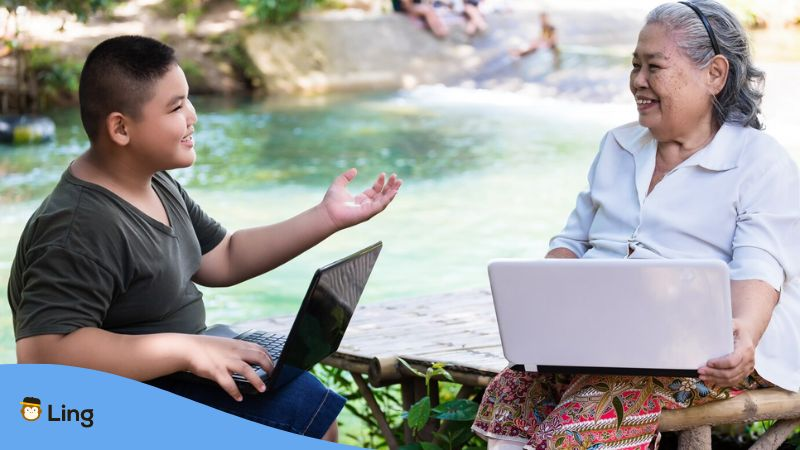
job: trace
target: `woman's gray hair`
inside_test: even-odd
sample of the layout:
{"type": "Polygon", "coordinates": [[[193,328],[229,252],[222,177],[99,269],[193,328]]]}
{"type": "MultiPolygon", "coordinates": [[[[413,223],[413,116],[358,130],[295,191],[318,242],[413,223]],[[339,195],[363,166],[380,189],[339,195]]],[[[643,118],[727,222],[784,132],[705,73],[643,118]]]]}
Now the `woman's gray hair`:
{"type": "MultiPolygon", "coordinates": [[[[695,0],[691,2],[700,9],[706,17],[716,37],[721,53],[729,62],[728,78],[724,87],[713,100],[715,117],[720,125],[726,122],[731,122],[759,129],[764,128],[758,117],[762,97],[765,74],[753,65],[750,49],[744,28],[730,10],[714,0],[695,0]]],[[[709,34],[698,16],[689,6],[678,3],[670,3],[659,6],[650,12],[647,17],[647,24],[656,23],[663,24],[675,38],[676,44],[700,69],[706,67],[715,55],[709,34]]]]}

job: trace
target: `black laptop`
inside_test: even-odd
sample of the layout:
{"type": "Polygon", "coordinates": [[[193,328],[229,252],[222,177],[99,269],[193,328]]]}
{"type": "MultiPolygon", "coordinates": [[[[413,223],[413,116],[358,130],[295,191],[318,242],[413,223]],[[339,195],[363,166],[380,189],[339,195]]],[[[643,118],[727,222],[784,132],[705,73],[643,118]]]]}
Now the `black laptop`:
{"type": "MultiPolygon", "coordinates": [[[[274,369],[268,374],[260,366],[252,365],[256,372],[265,383],[267,391],[278,389],[335,352],[339,346],[382,247],[383,243],[379,242],[347,257],[323,267],[316,271],[288,336],[261,330],[250,330],[240,334],[226,325],[215,325],[206,329],[202,334],[226,337],[258,343],[268,351],[274,363],[274,369]]],[[[247,394],[259,394],[246,378],[234,373],[233,377],[241,392],[247,394]]],[[[185,372],[175,375],[205,382],[213,382],[185,372]]]]}

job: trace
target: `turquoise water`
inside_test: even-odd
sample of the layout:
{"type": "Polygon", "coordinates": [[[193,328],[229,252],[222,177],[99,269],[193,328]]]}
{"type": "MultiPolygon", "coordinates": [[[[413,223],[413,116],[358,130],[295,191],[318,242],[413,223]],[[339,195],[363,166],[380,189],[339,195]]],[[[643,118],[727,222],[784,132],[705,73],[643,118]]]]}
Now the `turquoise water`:
{"type": "MultiPolygon", "coordinates": [[[[633,108],[538,99],[506,93],[430,86],[404,93],[306,100],[259,102],[195,98],[199,116],[196,135],[198,159],[193,167],[173,172],[205,210],[231,230],[283,220],[317,203],[336,174],[353,165],[361,170],[352,190],[363,190],[380,170],[395,171],[406,181],[399,195],[383,214],[366,223],[340,233],[275,271],[229,289],[204,289],[209,322],[233,322],[295,312],[315,268],[380,239],[386,245],[363,297],[365,303],[488,285],[484,267],[491,257],[542,256],[549,237],[561,227],[572,205],[576,192],[585,185],[585,173],[605,128],[635,118],[633,108]]],[[[14,362],[13,335],[6,295],[7,281],[18,237],[27,219],[56,182],[68,163],[87,147],[76,109],[54,113],[59,135],[53,144],[20,148],[0,148],[0,363],[14,362]]]]}

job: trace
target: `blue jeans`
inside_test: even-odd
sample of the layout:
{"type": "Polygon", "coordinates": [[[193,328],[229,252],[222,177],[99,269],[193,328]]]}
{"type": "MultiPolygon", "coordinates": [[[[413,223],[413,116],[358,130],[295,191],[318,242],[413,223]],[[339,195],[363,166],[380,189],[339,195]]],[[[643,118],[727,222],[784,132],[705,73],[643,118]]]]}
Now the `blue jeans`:
{"type": "Polygon", "coordinates": [[[149,381],[148,384],[217,409],[260,424],[297,434],[317,438],[321,438],[336,419],[345,402],[343,397],[324,386],[316,377],[307,372],[277,390],[258,395],[245,395],[242,402],[237,402],[218,385],[172,379],[168,377],[164,377],[149,381]]]}

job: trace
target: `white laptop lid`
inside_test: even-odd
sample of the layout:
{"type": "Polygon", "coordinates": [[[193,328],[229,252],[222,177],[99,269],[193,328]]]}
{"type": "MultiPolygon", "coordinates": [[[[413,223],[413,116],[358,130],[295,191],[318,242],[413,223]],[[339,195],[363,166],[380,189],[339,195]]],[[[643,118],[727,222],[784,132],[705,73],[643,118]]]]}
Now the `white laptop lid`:
{"type": "Polygon", "coordinates": [[[489,276],[504,354],[512,365],[522,365],[529,371],[692,375],[710,359],[728,354],[733,350],[732,323],[728,266],[717,260],[589,260],[571,259],[521,260],[506,259],[489,262],[489,276]]]}

